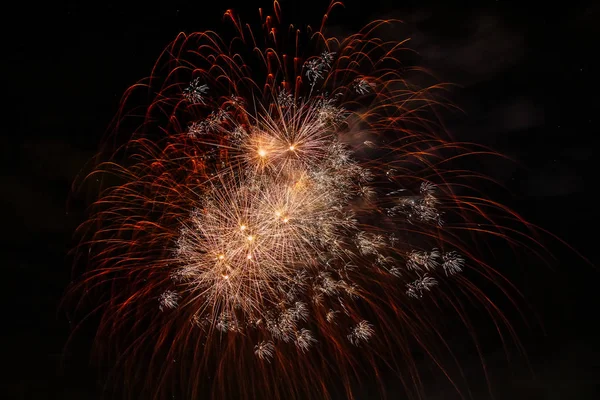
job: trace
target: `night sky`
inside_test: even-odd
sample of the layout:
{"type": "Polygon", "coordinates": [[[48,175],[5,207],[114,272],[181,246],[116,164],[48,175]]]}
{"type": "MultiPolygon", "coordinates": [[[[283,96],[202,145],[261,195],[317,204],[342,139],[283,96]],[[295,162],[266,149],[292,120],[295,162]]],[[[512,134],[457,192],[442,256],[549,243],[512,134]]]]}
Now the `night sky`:
{"type": "MultiPolygon", "coordinates": [[[[397,35],[413,37],[410,46],[420,53],[422,63],[442,80],[460,85],[449,96],[465,112],[448,115],[447,128],[458,138],[485,144],[516,159],[516,163],[484,161],[478,168],[506,186],[510,192],[490,192],[529,220],[558,235],[590,260],[591,265],[556,240],[542,239],[557,259],[546,264],[528,255],[495,254],[499,267],[527,297],[521,306],[529,327],[519,319],[517,312],[508,310],[527,353],[527,359],[510,350],[511,360],[507,360],[500,341],[492,338],[484,316],[473,310],[473,321],[481,321],[484,351],[495,399],[600,399],[600,306],[598,265],[597,168],[599,117],[597,52],[599,8],[570,0],[554,10],[502,1],[482,0],[455,9],[443,1],[346,1],[346,9],[338,9],[330,24],[337,32],[350,33],[374,18],[399,18],[406,22],[397,35]]],[[[4,227],[2,234],[3,301],[1,398],[11,399],[100,399],[98,372],[88,361],[94,330],[85,328],[67,347],[70,327],[66,311],[58,306],[71,277],[71,261],[66,253],[73,246],[72,233],[84,214],[80,202],[69,203],[71,183],[96,150],[126,88],[148,74],[155,59],[177,33],[224,28],[221,17],[226,8],[235,8],[245,21],[258,21],[258,7],[270,9],[270,1],[228,1],[204,2],[168,1],[159,6],[151,2],[62,2],[39,6],[28,2],[5,10],[1,68],[4,92],[2,146],[4,227]]],[[[476,400],[490,399],[477,354],[467,347],[468,338],[451,338],[476,400]]],[[[283,11],[300,23],[318,23],[328,1],[282,1],[283,11]]],[[[441,377],[427,371],[430,399],[453,399],[441,377]]],[[[390,377],[390,394],[393,399],[398,386],[390,377]]]]}

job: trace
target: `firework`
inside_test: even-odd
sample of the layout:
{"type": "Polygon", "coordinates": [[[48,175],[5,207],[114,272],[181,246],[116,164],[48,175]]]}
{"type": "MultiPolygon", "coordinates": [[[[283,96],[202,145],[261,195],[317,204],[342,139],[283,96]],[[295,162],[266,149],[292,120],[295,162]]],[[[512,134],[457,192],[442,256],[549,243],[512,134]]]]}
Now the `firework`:
{"type": "Polygon", "coordinates": [[[80,229],[82,240],[78,249],[89,267],[78,287],[97,288],[109,294],[104,303],[98,336],[119,354],[115,362],[129,374],[125,379],[132,390],[143,375],[143,389],[158,399],[182,392],[185,399],[209,394],[214,398],[329,398],[339,393],[351,399],[354,379],[360,377],[365,364],[377,369],[377,358],[395,366],[402,357],[408,366],[406,384],[418,383],[408,347],[412,337],[424,337],[433,329],[435,316],[422,312],[423,298],[438,296],[451,305],[454,300],[441,286],[457,285],[478,294],[465,278],[455,279],[465,268],[477,268],[485,274],[494,275],[461,240],[461,232],[501,232],[482,210],[500,207],[479,197],[457,194],[456,189],[467,185],[460,171],[445,169],[446,160],[470,154],[465,144],[450,142],[432,116],[445,86],[437,84],[418,89],[406,78],[417,71],[402,64],[403,42],[379,40],[377,33],[394,21],[377,21],[347,38],[328,37],[324,27],[317,31],[277,34],[282,17],[276,2],[275,17],[263,18],[264,37],[244,26],[230,10],[226,13],[237,32],[230,44],[211,31],[179,36],[163,53],[148,79],[128,90],[114,129],[121,136],[135,117],[126,113],[135,93],[145,92],[151,99],[125,145],[112,151],[111,161],[99,163],[89,177],[102,176],[104,184],[87,220],[80,229]],[[400,351],[398,358],[387,353],[400,351]]]}

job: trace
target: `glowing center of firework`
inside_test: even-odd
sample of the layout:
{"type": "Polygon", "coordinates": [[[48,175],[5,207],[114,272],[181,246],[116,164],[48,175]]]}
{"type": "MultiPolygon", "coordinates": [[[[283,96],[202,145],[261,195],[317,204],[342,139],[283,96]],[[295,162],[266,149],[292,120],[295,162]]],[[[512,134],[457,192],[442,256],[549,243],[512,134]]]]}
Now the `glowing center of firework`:
{"type": "MultiPolygon", "coordinates": [[[[329,260],[340,254],[347,254],[348,242],[338,238],[356,234],[358,230],[354,219],[350,218],[352,197],[359,195],[359,182],[363,169],[351,156],[351,150],[339,142],[315,110],[316,104],[310,104],[303,108],[297,108],[274,119],[267,115],[258,119],[254,128],[247,129],[252,133],[242,137],[237,148],[232,147],[232,153],[240,163],[238,167],[220,176],[220,181],[203,198],[200,212],[193,212],[190,229],[184,229],[178,243],[178,255],[182,263],[181,274],[188,278],[190,287],[202,293],[209,293],[219,312],[229,312],[254,318],[269,304],[279,301],[282,291],[295,290],[308,286],[308,282],[300,282],[311,273],[319,274],[323,264],[307,264],[305,260],[329,260]],[[216,254],[218,261],[205,259],[205,254],[216,254]],[[297,159],[298,143],[302,146],[302,157],[297,159]],[[223,271],[225,255],[226,248],[227,270],[223,271]]],[[[328,287],[323,289],[324,293],[338,292],[339,288],[328,287]]]]}

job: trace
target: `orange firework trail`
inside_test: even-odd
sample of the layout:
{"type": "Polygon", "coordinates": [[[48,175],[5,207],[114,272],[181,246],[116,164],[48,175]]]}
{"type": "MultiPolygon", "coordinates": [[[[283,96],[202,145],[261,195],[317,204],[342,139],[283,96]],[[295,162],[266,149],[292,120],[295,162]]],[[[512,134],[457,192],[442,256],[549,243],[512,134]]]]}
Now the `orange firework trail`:
{"type": "Polygon", "coordinates": [[[376,377],[381,366],[393,369],[414,397],[421,397],[421,381],[411,352],[416,345],[438,362],[436,354],[424,344],[434,338],[445,343],[435,324],[435,309],[442,303],[464,317],[458,294],[483,304],[497,320],[505,321],[495,305],[461,272],[469,268],[499,285],[505,283],[501,275],[480,259],[470,241],[487,234],[511,240],[491,215],[499,212],[517,221],[521,218],[477,193],[471,182],[487,179],[476,172],[450,169],[450,165],[458,158],[494,152],[446,138],[433,109],[447,105],[442,99],[444,84],[417,88],[406,79],[421,70],[402,64],[406,43],[381,39],[393,21],[375,21],[348,38],[328,37],[324,26],[327,16],[338,3],[332,3],[319,30],[284,28],[278,2],[272,16],[262,17],[262,35],[227,10],[225,18],[234,25],[235,39],[226,41],[213,31],[178,36],[161,55],[149,78],[128,89],[106,147],[110,158],[98,163],[84,181],[97,180],[104,182],[87,220],[79,229],[78,257],[88,268],[73,290],[101,294],[101,320],[97,336],[102,354],[114,354],[119,377],[137,398],[228,398],[303,399],[354,398],[356,382],[370,370],[376,377]],[[133,134],[122,136],[133,125],[133,134]]]}

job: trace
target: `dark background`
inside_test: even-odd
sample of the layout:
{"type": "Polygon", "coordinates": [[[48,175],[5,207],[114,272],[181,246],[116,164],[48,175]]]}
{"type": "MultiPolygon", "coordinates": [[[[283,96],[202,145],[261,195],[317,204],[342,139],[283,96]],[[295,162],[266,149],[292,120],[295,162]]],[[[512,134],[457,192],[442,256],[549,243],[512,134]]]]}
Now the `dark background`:
{"type": "MultiPolygon", "coordinates": [[[[100,399],[97,371],[87,363],[93,335],[86,331],[65,349],[70,327],[66,314],[58,305],[71,278],[70,261],[66,254],[72,244],[72,232],[82,217],[82,207],[66,208],[72,180],[95,151],[126,87],[148,74],[156,57],[178,32],[223,28],[221,17],[226,8],[235,8],[245,21],[258,21],[258,6],[270,10],[271,2],[254,3],[227,0],[212,3],[173,1],[157,5],[150,2],[70,2],[5,6],[2,41],[3,134],[2,139],[4,229],[2,233],[3,306],[2,315],[2,399],[100,399]]],[[[346,2],[346,9],[338,9],[329,25],[342,32],[350,32],[376,17],[397,17],[406,22],[399,35],[412,36],[411,46],[422,55],[421,63],[443,79],[463,86],[450,97],[466,113],[449,117],[448,128],[456,137],[489,145],[517,159],[518,163],[485,163],[480,168],[510,188],[511,194],[497,193],[526,218],[560,236],[597,265],[598,226],[596,189],[599,116],[597,89],[598,8],[571,1],[557,6],[487,0],[451,6],[446,2],[373,0],[346,2]]],[[[569,249],[549,239],[545,244],[558,259],[548,267],[533,259],[499,255],[500,269],[521,287],[536,312],[525,312],[531,328],[514,323],[528,355],[530,370],[523,356],[507,361],[499,341],[485,341],[484,349],[495,399],[600,399],[600,368],[598,272],[569,249]]],[[[467,373],[475,400],[490,399],[477,356],[470,350],[461,351],[462,342],[457,339],[457,354],[467,373]]],[[[298,21],[318,23],[328,1],[282,1],[283,12],[298,21]]],[[[438,379],[432,376],[428,390],[430,399],[455,398],[438,379]]],[[[390,395],[396,385],[390,381],[390,395]]]]}

